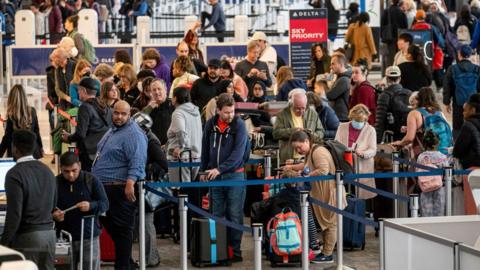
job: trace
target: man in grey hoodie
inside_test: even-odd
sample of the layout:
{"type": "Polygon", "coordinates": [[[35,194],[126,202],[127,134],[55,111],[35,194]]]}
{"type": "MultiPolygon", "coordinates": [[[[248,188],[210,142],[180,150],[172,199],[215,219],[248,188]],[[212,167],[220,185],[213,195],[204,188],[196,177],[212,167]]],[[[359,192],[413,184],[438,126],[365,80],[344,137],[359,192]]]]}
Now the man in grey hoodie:
{"type": "MultiPolygon", "coordinates": [[[[183,87],[178,87],[174,89],[172,101],[175,109],[172,115],[171,124],[167,132],[167,136],[168,140],[167,145],[167,158],[170,160],[181,160],[187,162],[198,162],[201,156],[202,140],[202,125],[200,113],[198,107],[191,103],[190,92],[189,90],[183,87]]],[[[198,172],[198,167],[193,167],[193,175],[190,174],[190,168],[174,168],[169,170],[171,181],[176,181],[189,182],[194,180],[198,172]]]]}
{"type": "Polygon", "coordinates": [[[340,122],[345,122],[349,121],[348,116],[349,108],[348,110],[350,84],[351,70],[348,70],[346,66],[347,62],[346,57],[341,54],[337,54],[332,57],[331,62],[331,69],[332,73],[336,74],[337,78],[334,83],[331,89],[326,95],[340,122]]]}

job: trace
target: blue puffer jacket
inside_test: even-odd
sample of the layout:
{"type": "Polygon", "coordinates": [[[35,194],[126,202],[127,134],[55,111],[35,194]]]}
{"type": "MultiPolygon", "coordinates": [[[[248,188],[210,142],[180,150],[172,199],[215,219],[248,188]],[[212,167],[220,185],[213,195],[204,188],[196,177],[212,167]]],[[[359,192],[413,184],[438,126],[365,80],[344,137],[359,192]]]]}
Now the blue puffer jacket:
{"type": "Polygon", "coordinates": [[[279,89],[278,92],[276,99],[278,101],[288,101],[288,95],[290,91],[296,88],[301,88],[307,91],[307,87],[304,81],[299,79],[292,79],[283,83],[279,89]]]}
{"type": "Polygon", "coordinates": [[[236,116],[223,133],[220,130],[217,123],[219,116],[217,115],[206,123],[203,135],[202,142],[201,171],[217,168],[221,174],[232,173],[244,166],[245,156],[247,149],[248,136],[245,124],[243,120],[237,116],[236,116]]]}

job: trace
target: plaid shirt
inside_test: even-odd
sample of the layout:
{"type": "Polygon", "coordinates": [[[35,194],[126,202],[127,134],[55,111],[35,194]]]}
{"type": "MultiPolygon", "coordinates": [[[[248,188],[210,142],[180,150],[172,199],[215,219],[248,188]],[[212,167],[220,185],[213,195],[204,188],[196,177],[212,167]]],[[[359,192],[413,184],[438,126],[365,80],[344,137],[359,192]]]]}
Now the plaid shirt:
{"type": "Polygon", "coordinates": [[[130,119],[124,126],[111,128],[103,137],[98,144],[97,149],[98,149],[96,158],[92,167],[92,172],[101,182],[124,181],[128,179],[139,180],[145,178],[145,168],[147,156],[147,138],[143,131],[138,126],[138,125],[130,119]]]}

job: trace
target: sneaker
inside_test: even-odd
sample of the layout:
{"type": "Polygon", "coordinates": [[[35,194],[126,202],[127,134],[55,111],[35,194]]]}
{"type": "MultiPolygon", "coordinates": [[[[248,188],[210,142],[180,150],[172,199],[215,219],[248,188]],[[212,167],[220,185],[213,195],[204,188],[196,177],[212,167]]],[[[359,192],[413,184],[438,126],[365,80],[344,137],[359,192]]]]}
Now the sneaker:
{"type": "Polygon", "coordinates": [[[332,263],[334,262],[333,257],[333,255],[331,255],[327,256],[321,253],[320,253],[310,262],[314,264],[328,263],[332,263]]]}
{"type": "Polygon", "coordinates": [[[322,246],[321,246],[317,244],[318,245],[313,245],[311,248],[314,254],[317,255],[321,253],[322,246]]]}

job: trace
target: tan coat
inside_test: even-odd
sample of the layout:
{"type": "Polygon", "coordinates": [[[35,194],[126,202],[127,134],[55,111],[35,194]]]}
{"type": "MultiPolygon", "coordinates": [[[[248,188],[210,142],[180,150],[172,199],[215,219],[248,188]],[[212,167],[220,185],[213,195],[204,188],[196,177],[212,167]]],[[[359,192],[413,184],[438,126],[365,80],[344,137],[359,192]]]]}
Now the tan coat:
{"type": "MultiPolygon", "coordinates": [[[[329,151],[324,147],[320,146],[316,147],[312,146],[313,153],[309,153],[307,156],[307,161],[306,165],[311,169],[311,175],[334,175],[336,170],[333,159],[329,151]]],[[[328,181],[319,181],[311,183],[311,187],[310,196],[318,200],[328,203],[329,205],[336,206],[336,184],[334,180],[330,180],[328,181]]],[[[313,210],[319,224],[323,230],[331,227],[336,224],[336,214],[312,203],[313,210]]],[[[346,196],[343,199],[343,205],[346,206],[346,196]]]]}
{"type": "Polygon", "coordinates": [[[345,41],[349,43],[354,45],[354,49],[353,58],[351,63],[355,63],[358,59],[362,58],[366,58],[368,62],[369,68],[371,67],[372,55],[377,54],[376,48],[374,42],[371,28],[366,24],[364,23],[360,26],[358,22],[350,25],[345,36],[345,41]]]}
{"type": "MultiPolygon", "coordinates": [[[[356,151],[362,152],[365,158],[358,158],[359,162],[359,173],[374,173],[374,158],[376,154],[377,149],[376,138],[376,133],[375,128],[367,123],[361,132],[354,146],[356,151]]],[[[341,123],[338,128],[335,139],[348,147],[349,129],[350,122],[345,123],[341,123]]],[[[376,194],[361,188],[359,188],[359,192],[358,197],[364,199],[374,198],[376,194]]],[[[375,188],[375,179],[371,178],[366,179],[360,179],[360,183],[367,185],[371,187],[375,188]]]]}

